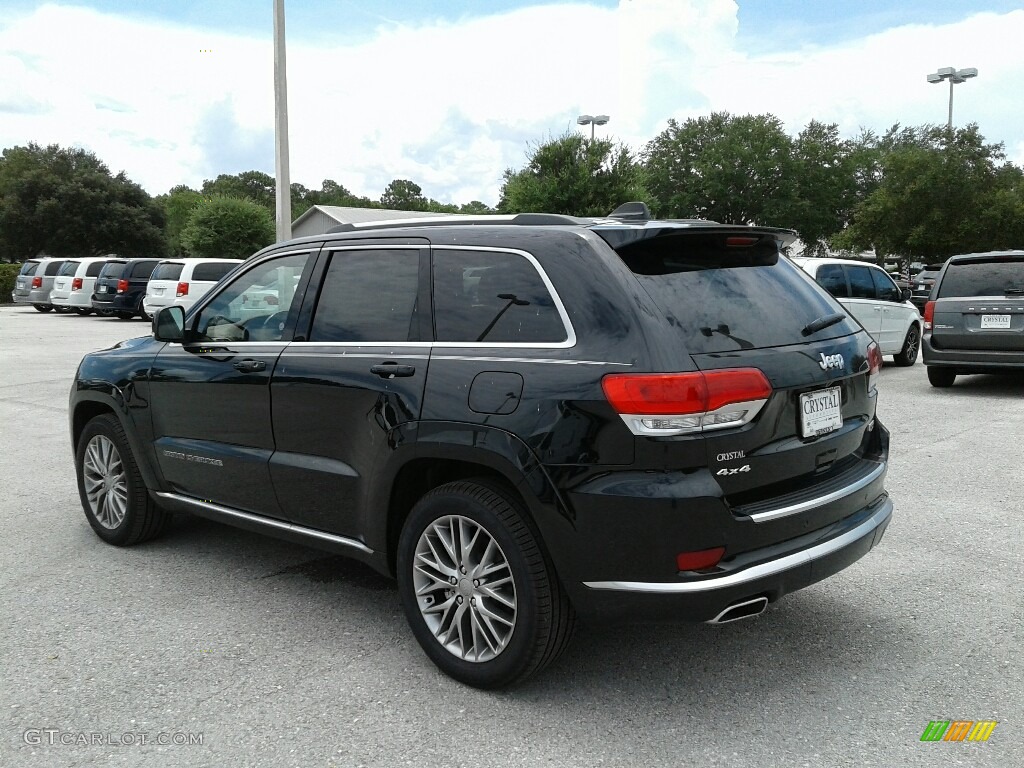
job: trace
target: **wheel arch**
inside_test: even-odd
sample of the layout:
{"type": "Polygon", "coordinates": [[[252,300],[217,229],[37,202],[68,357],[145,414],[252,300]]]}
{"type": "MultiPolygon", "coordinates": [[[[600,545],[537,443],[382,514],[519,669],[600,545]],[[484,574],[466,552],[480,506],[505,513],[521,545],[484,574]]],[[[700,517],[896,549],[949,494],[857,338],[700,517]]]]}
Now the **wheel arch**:
{"type": "Polygon", "coordinates": [[[140,472],[147,487],[151,490],[159,489],[161,485],[158,474],[153,466],[150,456],[139,439],[125,408],[125,399],[121,391],[116,385],[106,382],[97,382],[90,385],[89,389],[78,391],[69,413],[72,447],[72,451],[76,456],[81,435],[88,423],[98,416],[109,413],[120,421],[140,472]]]}

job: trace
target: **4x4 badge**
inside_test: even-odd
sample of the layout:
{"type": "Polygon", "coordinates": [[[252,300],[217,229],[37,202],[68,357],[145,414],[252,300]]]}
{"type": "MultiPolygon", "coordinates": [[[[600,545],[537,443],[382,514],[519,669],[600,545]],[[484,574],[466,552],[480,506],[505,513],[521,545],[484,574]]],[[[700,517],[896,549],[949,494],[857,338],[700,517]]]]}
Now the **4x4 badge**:
{"type": "Polygon", "coordinates": [[[840,368],[844,367],[844,359],[842,354],[835,354],[826,356],[824,353],[820,353],[821,361],[820,359],[819,366],[826,371],[833,368],[840,368]]]}

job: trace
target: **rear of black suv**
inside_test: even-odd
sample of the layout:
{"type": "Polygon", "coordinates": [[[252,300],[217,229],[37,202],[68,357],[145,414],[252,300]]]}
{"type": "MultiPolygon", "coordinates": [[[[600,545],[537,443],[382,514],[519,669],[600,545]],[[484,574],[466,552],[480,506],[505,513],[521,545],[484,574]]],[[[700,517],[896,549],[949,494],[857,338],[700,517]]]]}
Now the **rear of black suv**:
{"type": "Polygon", "coordinates": [[[70,398],[71,430],[85,515],[101,537],[114,544],[137,543],[161,531],[168,511],[185,511],[351,555],[396,578],[407,619],[424,652],[445,672],[472,685],[497,688],[525,678],[555,659],[568,642],[577,615],[597,620],[636,617],[724,622],[761,612],[767,603],[843,569],[878,543],[893,511],[884,487],[889,435],[874,416],[881,354],[866,332],[779,250],[794,239],[792,231],[696,222],[586,220],[530,215],[357,228],[273,246],[250,259],[187,314],[172,306],[157,311],[154,336],[85,357],[70,398]]]}
{"type": "Polygon", "coordinates": [[[1015,250],[953,256],[944,266],[937,278],[924,312],[925,330],[922,343],[923,358],[931,385],[942,388],[952,386],[957,375],[976,373],[1001,373],[1024,372],[1024,251],[1015,250]]]}

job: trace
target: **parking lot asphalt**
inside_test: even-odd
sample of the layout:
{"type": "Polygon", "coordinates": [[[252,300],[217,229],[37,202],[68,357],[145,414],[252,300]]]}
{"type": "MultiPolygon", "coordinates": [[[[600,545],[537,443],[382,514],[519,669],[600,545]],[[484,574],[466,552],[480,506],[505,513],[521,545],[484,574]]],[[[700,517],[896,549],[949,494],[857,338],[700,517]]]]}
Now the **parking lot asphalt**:
{"type": "Polygon", "coordinates": [[[513,691],[488,693],[464,687],[440,674],[419,649],[403,618],[394,584],[355,562],[198,519],[179,519],[164,538],[129,550],[107,546],[94,535],[80,509],[67,426],[68,391],[81,355],[149,330],[141,321],[58,315],[0,306],[0,617],[1,766],[473,766],[999,766],[1024,766],[1024,377],[963,376],[950,391],[930,388],[922,366],[882,369],[879,416],[893,434],[888,486],[897,509],[882,544],[847,571],[775,603],[759,618],[716,627],[702,624],[581,628],[566,656],[539,676],[513,691]],[[986,743],[919,741],[932,720],[995,720],[999,723],[986,743]]]}

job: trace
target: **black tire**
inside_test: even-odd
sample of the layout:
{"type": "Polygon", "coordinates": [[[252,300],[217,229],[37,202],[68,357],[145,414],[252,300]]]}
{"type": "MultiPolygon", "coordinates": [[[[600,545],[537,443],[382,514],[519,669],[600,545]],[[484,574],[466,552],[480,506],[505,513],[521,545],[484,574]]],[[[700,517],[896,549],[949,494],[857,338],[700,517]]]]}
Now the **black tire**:
{"type": "Polygon", "coordinates": [[[35,304],[32,306],[38,311],[42,313],[50,312],[54,308],[51,306],[35,304]]]}
{"type": "Polygon", "coordinates": [[[54,306],[53,308],[56,313],[61,314],[68,314],[72,312],[71,308],[63,306],[54,306]]]}
{"type": "Polygon", "coordinates": [[[894,356],[894,362],[897,367],[906,367],[913,366],[917,361],[920,351],[921,336],[918,324],[912,324],[906,335],[904,343],[900,353],[894,356]]]}
{"type": "Polygon", "coordinates": [[[956,371],[951,369],[932,366],[927,367],[928,379],[932,386],[939,388],[948,388],[953,386],[956,375],[956,371]]]}
{"type": "Polygon", "coordinates": [[[134,316],[134,312],[126,312],[120,311],[115,313],[118,318],[122,320],[131,320],[134,316]]]}
{"type": "Polygon", "coordinates": [[[76,308],[74,311],[81,316],[87,316],[92,314],[93,310],[84,308],[76,308]]]}
{"type": "MultiPolygon", "coordinates": [[[[575,626],[575,612],[512,492],[486,480],[454,481],[428,492],[413,508],[402,530],[398,544],[396,565],[400,598],[412,632],[430,659],[446,674],[470,686],[487,689],[506,687],[524,680],[553,662],[567,647],[575,626]],[[475,552],[478,564],[487,554],[480,551],[481,543],[492,539],[504,564],[487,573],[498,580],[489,590],[485,579],[471,582],[473,571],[464,571],[450,591],[445,581],[425,576],[424,561],[417,558],[417,547],[428,544],[427,529],[448,519],[483,531],[484,536],[471,539],[476,543],[466,560],[471,563],[475,552]],[[469,651],[449,650],[428,625],[422,609],[435,605],[436,598],[464,603],[467,599],[477,607],[454,608],[460,629],[469,628],[473,644],[469,651]],[[490,656],[479,661],[464,658],[477,647],[477,627],[482,637],[484,620],[476,618],[483,614],[494,619],[492,610],[499,606],[490,595],[498,590],[497,584],[507,580],[502,573],[512,575],[514,613],[499,628],[508,634],[503,642],[496,633],[488,635],[487,645],[481,643],[476,653],[490,656]],[[432,592],[417,594],[415,578],[436,582],[432,592]]],[[[447,610],[438,623],[442,632],[447,610]]],[[[448,557],[453,569],[456,562],[448,557]]]]}
{"type": "Polygon", "coordinates": [[[152,322],[152,316],[147,313],[144,308],[143,301],[140,300],[138,307],[138,314],[141,319],[147,322],[152,322]]]}
{"type": "Polygon", "coordinates": [[[80,437],[76,452],[76,470],[80,497],[87,520],[100,538],[113,545],[129,546],[154,538],[164,531],[172,516],[158,507],[150,497],[120,422],[113,414],[103,414],[92,419],[85,427],[80,437]],[[97,473],[96,469],[104,463],[103,454],[109,458],[110,471],[97,473]],[[91,500],[85,488],[88,481],[98,494],[91,500]],[[123,499],[123,514],[119,520],[117,507],[123,499]],[[105,474],[106,481],[97,485],[97,476],[105,474]]]}

